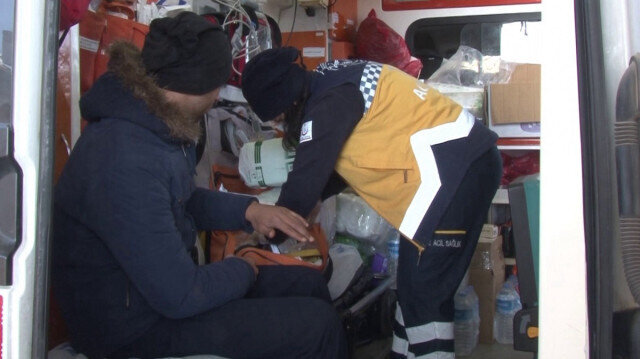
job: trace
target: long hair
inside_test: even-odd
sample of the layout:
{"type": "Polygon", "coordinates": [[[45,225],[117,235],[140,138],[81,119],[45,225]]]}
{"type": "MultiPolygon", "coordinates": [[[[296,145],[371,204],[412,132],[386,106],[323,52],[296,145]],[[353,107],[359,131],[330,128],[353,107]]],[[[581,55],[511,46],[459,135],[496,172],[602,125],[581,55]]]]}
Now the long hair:
{"type": "Polygon", "coordinates": [[[298,146],[300,135],[304,113],[307,101],[310,95],[309,88],[310,80],[310,76],[305,76],[303,87],[300,97],[284,112],[284,132],[283,145],[286,150],[293,150],[298,146]]]}

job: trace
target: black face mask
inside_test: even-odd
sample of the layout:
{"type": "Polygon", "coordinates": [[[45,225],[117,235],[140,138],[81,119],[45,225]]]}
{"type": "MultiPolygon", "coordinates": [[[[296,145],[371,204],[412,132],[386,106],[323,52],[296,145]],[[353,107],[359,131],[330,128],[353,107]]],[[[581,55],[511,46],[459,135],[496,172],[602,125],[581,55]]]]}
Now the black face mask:
{"type": "Polygon", "coordinates": [[[242,76],[242,91],[245,98],[257,116],[261,119],[266,121],[274,118],[286,111],[294,102],[298,101],[303,90],[304,83],[309,75],[304,66],[300,66],[296,61],[300,56],[300,51],[292,47],[285,47],[280,49],[270,49],[259,53],[245,65],[242,76]]]}

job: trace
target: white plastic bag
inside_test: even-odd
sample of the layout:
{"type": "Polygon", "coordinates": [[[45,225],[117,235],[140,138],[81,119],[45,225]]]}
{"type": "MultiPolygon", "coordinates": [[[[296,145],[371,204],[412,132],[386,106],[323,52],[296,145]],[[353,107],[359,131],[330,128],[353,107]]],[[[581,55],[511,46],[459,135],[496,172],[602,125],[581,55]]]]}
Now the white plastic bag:
{"type": "Polygon", "coordinates": [[[427,81],[428,85],[434,83],[483,88],[490,83],[507,83],[516,65],[516,64],[500,60],[500,56],[486,56],[476,49],[466,46],[460,46],[455,54],[448,59],[443,60],[442,64],[431,76],[427,81]]]}
{"type": "Polygon", "coordinates": [[[319,223],[324,232],[329,246],[333,245],[336,232],[337,224],[337,196],[333,196],[328,198],[322,202],[320,210],[315,220],[316,223],[319,223]]]}
{"type": "Polygon", "coordinates": [[[468,111],[477,118],[484,118],[484,89],[479,87],[468,87],[449,84],[433,83],[429,83],[429,86],[437,90],[444,95],[450,98],[468,111]]]}
{"type": "Polygon", "coordinates": [[[347,193],[342,193],[337,196],[337,210],[336,216],[337,220],[336,227],[337,232],[344,233],[360,239],[371,241],[376,246],[382,246],[387,234],[392,228],[389,224],[358,195],[347,193]]]}

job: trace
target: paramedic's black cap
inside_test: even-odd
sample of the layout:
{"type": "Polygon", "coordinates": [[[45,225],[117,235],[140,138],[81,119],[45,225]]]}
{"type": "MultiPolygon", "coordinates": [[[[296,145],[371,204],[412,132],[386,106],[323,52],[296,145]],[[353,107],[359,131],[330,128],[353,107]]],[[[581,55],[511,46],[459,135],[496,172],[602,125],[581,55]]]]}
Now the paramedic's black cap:
{"type": "Polygon", "coordinates": [[[152,21],[142,51],[142,57],[147,73],[153,76],[160,87],[180,93],[199,95],[207,93],[223,85],[229,77],[231,69],[231,51],[228,39],[221,27],[192,12],[183,12],[173,18],[163,18],[152,21]]]}
{"type": "Polygon", "coordinates": [[[284,47],[277,49],[271,49],[261,52],[248,62],[243,71],[242,78],[242,87],[243,95],[259,118],[263,120],[270,120],[284,112],[300,97],[305,82],[306,71],[295,62],[300,52],[295,47],[284,47]]]}

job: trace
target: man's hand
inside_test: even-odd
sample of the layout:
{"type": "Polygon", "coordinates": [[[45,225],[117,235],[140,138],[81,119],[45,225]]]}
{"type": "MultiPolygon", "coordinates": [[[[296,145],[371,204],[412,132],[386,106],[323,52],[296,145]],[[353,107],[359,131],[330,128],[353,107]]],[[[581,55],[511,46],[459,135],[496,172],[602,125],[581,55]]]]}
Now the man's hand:
{"type": "Polygon", "coordinates": [[[301,242],[313,241],[314,240],[307,229],[309,225],[303,218],[294,212],[284,207],[268,205],[264,205],[257,202],[252,202],[246,210],[245,217],[252,225],[255,230],[269,238],[273,238],[276,233],[276,228],[289,236],[301,242]]]}

